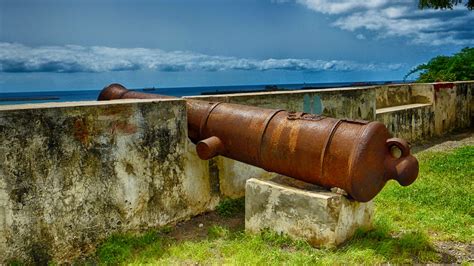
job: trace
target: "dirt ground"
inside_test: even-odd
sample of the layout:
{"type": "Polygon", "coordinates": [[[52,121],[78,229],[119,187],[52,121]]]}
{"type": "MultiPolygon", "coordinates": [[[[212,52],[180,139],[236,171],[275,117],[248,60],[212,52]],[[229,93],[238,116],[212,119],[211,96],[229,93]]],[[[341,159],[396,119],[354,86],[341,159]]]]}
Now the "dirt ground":
{"type": "Polygon", "coordinates": [[[428,142],[414,144],[412,148],[412,153],[416,154],[417,153],[423,151],[447,151],[463,146],[470,145],[474,145],[474,129],[470,129],[469,131],[465,131],[448,135],[443,137],[435,138],[432,139],[428,142]]]}
{"type": "Polygon", "coordinates": [[[173,229],[168,235],[170,237],[178,241],[197,241],[205,239],[208,235],[208,231],[211,226],[221,226],[227,228],[231,231],[239,231],[244,229],[245,216],[243,212],[238,213],[234,216],[230,217],[224,217],[220,215],[216,212],[208,212],[210,213],[205,213],[192,218],[192,219],[177,224],[173,229]]]}
{"type": "Polygon", "coordinates": [[[452,257],[448,259],[448,261],[458,263],[466,262],[474,263],[474,243],[463,243],[451,241],[440,241],[434,243],[434,249],[438,252],[442,254],[452,257]]]}

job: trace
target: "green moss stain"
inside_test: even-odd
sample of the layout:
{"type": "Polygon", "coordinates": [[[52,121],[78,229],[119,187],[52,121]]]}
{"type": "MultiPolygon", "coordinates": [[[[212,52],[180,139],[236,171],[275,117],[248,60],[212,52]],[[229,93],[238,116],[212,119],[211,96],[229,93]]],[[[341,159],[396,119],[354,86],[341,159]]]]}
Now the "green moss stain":
{"type": "Polygon", "coordinates": [[[30,257],[34,265],[38,265],[41,266],[46,265],[44,266],[49,265],[50,261],[51,261],[52,257],[49,253],[49,248],[42,243],[35,243],[33,244],[32,244],[29,251],[30,257]]]}
{"type": "Polygon", "coordinates": [[[125,170],[128,175],[135,175],[135,173],[134,166],[129,162],[123,162],[125,170]]]}
{"type": "Polygon", "coordinates": [[[316,95],[313,97],[312,112],[310,113],[317,114],[322,114],[323,110],[323,105],[320,96],[316,95]]]}
{"type": "Polygon", "coordinates": [[[303,98],[303,112],[307,113],[311,113],[311,108],[312,106],[311,101],[311,97],[307,94],[305,94],[303,98]]]}

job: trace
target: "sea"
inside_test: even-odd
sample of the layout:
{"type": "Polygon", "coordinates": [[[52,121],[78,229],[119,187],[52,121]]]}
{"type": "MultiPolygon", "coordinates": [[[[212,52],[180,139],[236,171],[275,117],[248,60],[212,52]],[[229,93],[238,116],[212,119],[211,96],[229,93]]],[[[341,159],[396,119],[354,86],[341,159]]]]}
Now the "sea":
{"type": "MultiPolygon", "coordinates": [[[[372,81],[368,82],[344,82],[322,83],[283,84],[267,85],[243,85],[221,86],[184,87],[164,88],[128,88],[135,91],[158,94],[180,97],[183,96],[200,95],[225,94],[270,91],[276,91],[314,89],[336,88],[347,87],[361,86],[382,85],[396,83],[403,83],[403,81],[372,81]]],[[[12,92],[4,93],[0,92],[0,105],[24,104],[29,103],[60,102],[89,101],[96,100],[101,90],[65,90],[63,91],[46,91],[24,92],[12,92]]]]}

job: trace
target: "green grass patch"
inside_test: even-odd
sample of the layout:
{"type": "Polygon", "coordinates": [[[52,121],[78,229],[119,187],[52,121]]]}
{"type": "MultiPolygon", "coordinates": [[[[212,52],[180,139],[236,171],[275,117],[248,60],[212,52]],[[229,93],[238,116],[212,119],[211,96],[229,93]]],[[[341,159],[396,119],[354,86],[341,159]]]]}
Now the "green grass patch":
{"type": "Polygon", "coordinates": [[[420,174],[415,183],[406,188],[402,188],[395,182],[390,182],[376,198],[376,218],[385,217],[389,218],[394,225],[405,230],[419,230],[431,235],[432,239],[443,240],[451,240],[465,242],[471,242],[474,238],[474,220],[473,216],[474,196],[474,146],[466,146],[448,153],[444,152],[428,152],[417,154],[420,162],[420,174]]]}
{"type": "Polygon", "coordinates": [[[166,265],[173,264],[244,264],[249,265],[286,264],[305,265],[309,264],[326,265],[354,263],[355,264],[366,263],[373,264],[386,262],[399,263],[428,262],[439,260],[439,255],[434,252],[429,243],[426,235],[418,232],[410,232],[398,238],[392,237],[384,227],[367,232],[360,231],[349,243],[338,249],[314,249],[303,241],[295,241],[285,236],[268,231],[263,232],[259,235],[249,235],[242,232],[231,232],[225,228],[215,226],[210,233],[210,238],[205,240],[196,242],[188,241],[177,243],[169,239],[162,243],[167,252],[159,254],[145,254],[141,251],[125,262],[132,265],[151,264],[166,265]],[[215,234],[216,230],[219,234],[215,234]]]}
{"type": "Polygon", "coordinates": [[[228,229],[221,226],[213,225],[208,230],[208,235],[210,239],[215,239],[227,237],[230,233],[230,232],[228,229]]]}
{"type": "MultiPolygon", "coordinates": [[[[391,181],[375,199],[376,211],[373,230],[359,230],[351,240],[340,247],[332,249],[314,249],[305,242],[292,240],[286,236],[267,231],[257,235],[250,235],[240,230],[232,231],[224,226],[214,225],[208,228],[208,235],[206,239],[197,241],[175,241],[168,234],[172,229],[153,231],[137,236],[124,234],[112,236],[99,247],[96,256],[100,264],[197,264],[288,264],[293,265],[376,264],[387,263],[404,264],[442,262],[443,256],[433,249],[433,241],[442,240],[465,242],[473,241],[474,163],[474,146],[466,146],[450,152],[424,152],[417,154],[420,162],[420,172],[418,180],[411,186],[404,188],[391,181]]],[[[221,216],[232,216],[244,212],[244,199],[237,200],[225,200],[218,206],[217,211],[221,216]]]]}
{"type": "Polygon", "coordinates": [[[163,254],[164,250],[162,247],[163,239],[160,235],[161,231],[153,230],[140,235],[124,234],[117,234],[113,235],[100,245],[96,253],[97,257],[102,264],[117,264],[129,260],[137,255],[144,256],[151,254],[154,256],[159,256],[163,254]]]}
{"type": "Polygon", "coordinates": [[[238,213],[242,213],[245,209],[245,198],[231,199],[228,198],[221,201],[217,207],[216,206],[216,211],[222,216],[226,217],[230,217],[234,216],[238,213]]]}

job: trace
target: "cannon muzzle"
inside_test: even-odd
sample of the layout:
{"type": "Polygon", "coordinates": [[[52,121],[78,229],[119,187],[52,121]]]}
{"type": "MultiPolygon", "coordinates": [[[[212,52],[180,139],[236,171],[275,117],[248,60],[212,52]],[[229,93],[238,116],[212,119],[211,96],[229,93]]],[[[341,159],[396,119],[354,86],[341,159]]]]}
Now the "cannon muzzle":
{"type": "MultiPolygon", "coordinates": [[[[318,115],[234,104],[187,99],[188,136],[195,145],[199,157],[204,160],[220,155],[259,167],[264,169],[328,188],[338,187],[346,191],[350,197],[361,202],[369,201],[378,194],[388,180],[395,179],[404,187],[414,182],[418,174],[418,161],[410,152],[409,144],[401,139],[391,137],[386,127],[381,123],[347,119],[339,119],[318,115]]],[[[111,84],[100,93],[99,100],[108,100],[128,98],[173,98],[173,97],[129,91],[120,84],[111,84]]]]}

